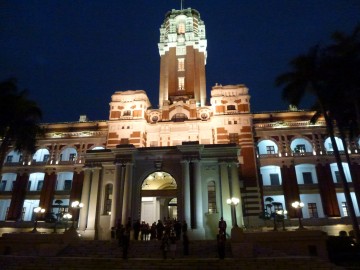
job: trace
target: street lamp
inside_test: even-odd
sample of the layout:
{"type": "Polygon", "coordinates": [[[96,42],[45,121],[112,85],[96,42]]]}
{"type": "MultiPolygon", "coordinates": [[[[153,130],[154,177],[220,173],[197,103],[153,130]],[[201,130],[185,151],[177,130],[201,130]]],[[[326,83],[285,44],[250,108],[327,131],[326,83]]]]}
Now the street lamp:
{"type": "Polygon", "coordinates": [[[65,213],[63,216],[63,217],[65,220],[65,232],[67,230],[67,226],[68,222],[72,217],[73,216],[69,213],[65,213]]]}
{"type": "Polygon", "coordinates": [[[300,201],[301,202],[297,201],[296,201],[292,203],[292,207],[294,207],[297,211],[299,222],[299,226],[298,230],[300,230],[304,229],[303,225],[302,224],[301,216],[302,212],[302,208],[304,207],[304,203],[300,201]]]}
{"type": "Polygon", "coordinates": [[[72,225],[72,228],[74,228],[75,219],[79,214],[80,209],[84,206],[84,204],[78,201],[75,201],[71,203],[71,206],[72,208],[77,210],[76,216],[75,214],[74,215],[73,221],[72,225]]]}
{"type": "Polygon", "coordinates": [[[42,214],[46,211],[45,209],[40,207],[36,207],[35,209],[34,207],[35,218],[34,227],[32,231],[34,233],[38,232],[37,231],[38,216],[41,214],[42,214]]]}
{"type": "Polygon", "coordinates": [[[234,227],[238,227],[236,215],[236,207],[238,203],[239,205],[240,199],[238,198],[233,197],[226,200],[227,204],[231,206],[231,208],[233,215],[234,220],[233,225],[234,227]]]}
{"type": "Polygon", "coordinates": [[[277,210],[276,213],[277,216],[281,217],[282,227],[283,225],[283,231],[286,231],[285,226],[285,215],[287,214],[287,210],[277,210]]]}

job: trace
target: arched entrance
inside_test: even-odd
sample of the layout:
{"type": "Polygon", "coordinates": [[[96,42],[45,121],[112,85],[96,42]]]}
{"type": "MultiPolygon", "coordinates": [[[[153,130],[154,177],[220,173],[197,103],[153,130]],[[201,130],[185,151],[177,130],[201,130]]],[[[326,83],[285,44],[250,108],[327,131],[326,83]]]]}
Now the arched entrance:
{"type": "Polygon", "coordinates": [[[146,222],[150,224],[164,218],[177,218],[177,184],[175,180],[169,173],[162,171],[152,173],[146,177],[142,184],[141,195],[141,220],[146,222]]]}

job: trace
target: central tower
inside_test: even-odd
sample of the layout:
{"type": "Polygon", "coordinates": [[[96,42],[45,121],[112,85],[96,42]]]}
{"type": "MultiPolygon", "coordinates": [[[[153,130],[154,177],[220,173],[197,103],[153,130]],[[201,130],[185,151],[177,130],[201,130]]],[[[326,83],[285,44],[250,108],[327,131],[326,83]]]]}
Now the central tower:
{"type": "Polygon", "coordinates": [[[165,19],[160,29],[160,40],[158,46],[161,59],[160,64],[159,104],[160,109],[166,104],[175,102],[180,100],[185,101],[191,99],[195,100],[197,106],[204,106],[206,101],[206,86],[205,67],[207,55],[207,43],[204,23],[200,18],[200,13],[194,9],[188,8],[181,10],[174,10],[170,11],[165,15],[165,19]]]}

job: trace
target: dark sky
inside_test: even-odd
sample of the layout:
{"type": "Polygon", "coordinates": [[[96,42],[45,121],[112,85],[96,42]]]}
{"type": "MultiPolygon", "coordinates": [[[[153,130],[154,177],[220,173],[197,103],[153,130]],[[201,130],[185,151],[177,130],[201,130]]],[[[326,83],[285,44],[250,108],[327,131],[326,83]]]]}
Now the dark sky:
{"type": "MultiPolygon", "coordinates": [[[[108,0],[0,0],[0,81],[15,76],[21,89],[28,88],[31,98],[35,100],[43,110],[43,122],[58,122],[77,121],[80,114],[85,114],[92,120],[108,120],[110,98],[115,91],[128,90],[146,90],[154,108],[158,106],[159,55],[157,45],[159,38],[159,28],[167,11],[180,8],[180,1],[172,0],[116,0],[112,1],[108,0]]],[[[328,44],[330,34],[336,30],[350,32],[360,20],[360,0],[236,0],[214,1],[186,0],[184,6],[197,9],[205,23],[208,43],[207,78],[208,100],[210,96],[210,89],[215,83],[228,84],[245,84],[250,89],[251,99],[251,108],[253,112],[287,109],[287,105],[281,99],[281,89],[274,87],[275,76],[287,71],[289,60],[316,44],[328,44]]]]}

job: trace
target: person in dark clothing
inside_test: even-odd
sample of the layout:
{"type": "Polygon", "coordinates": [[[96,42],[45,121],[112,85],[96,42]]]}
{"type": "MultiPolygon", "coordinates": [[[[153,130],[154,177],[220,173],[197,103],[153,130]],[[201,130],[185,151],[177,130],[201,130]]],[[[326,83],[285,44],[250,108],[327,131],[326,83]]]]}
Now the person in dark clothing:
{"type": "Polygon", "coordinates": [[[184,235],[187,231],[188,226],[186,220],[184,220],[182,224],[182,232],[184,235]]]}
{"type": "Polygon", "coordinates": [[[116,238],[118,241],[118,245],[119,247],[122,246],[123,237],[125,230],[124,226],[122,224],[118,224],[116,228],[116,238]]]}
{"type": "Polygon", "coordinates": [[[123,234],[122,239],[123,259],[127,259],[128,257],[128,251],[130,243],[130,231],[128,228],[123,234]]]}
{"type": "Polygon", "coordinates": [[[161,220],[158,220],[158,222],[156,226],[157,235],[157,239],[160,240],[161,240],[163,236],[164,226],[161,220]]]}
{"type": "Polygon", "coordinates": [[[134,240],[138,240],[139,238],[139,236],[141,226],[139,218],[138,221],[137,219],[133,226],[134,234],[134,240]]]}
{"type": "Polygon", "coordinates": [[[224,259],[225,257],[225,252],[226,238],[225,233],[219,233],[217,236],[217,240],[218,254],[220,259],[224,259]]]}
{"type": "Polygon", "coordinates": [[[219,234],[224,234],[225,236],[227,226],[226,222],[223,218],[222,216],[218,224],[219,232],[219,234]]]}
{"type": "Polygon", "coordinates": [[[181,236],[182,226],[180,222],[180,221],[177,220],[176,222],[175,220],[174,229],[176,235],[176,239],[179,240],[181,239],[181,236]]]}

